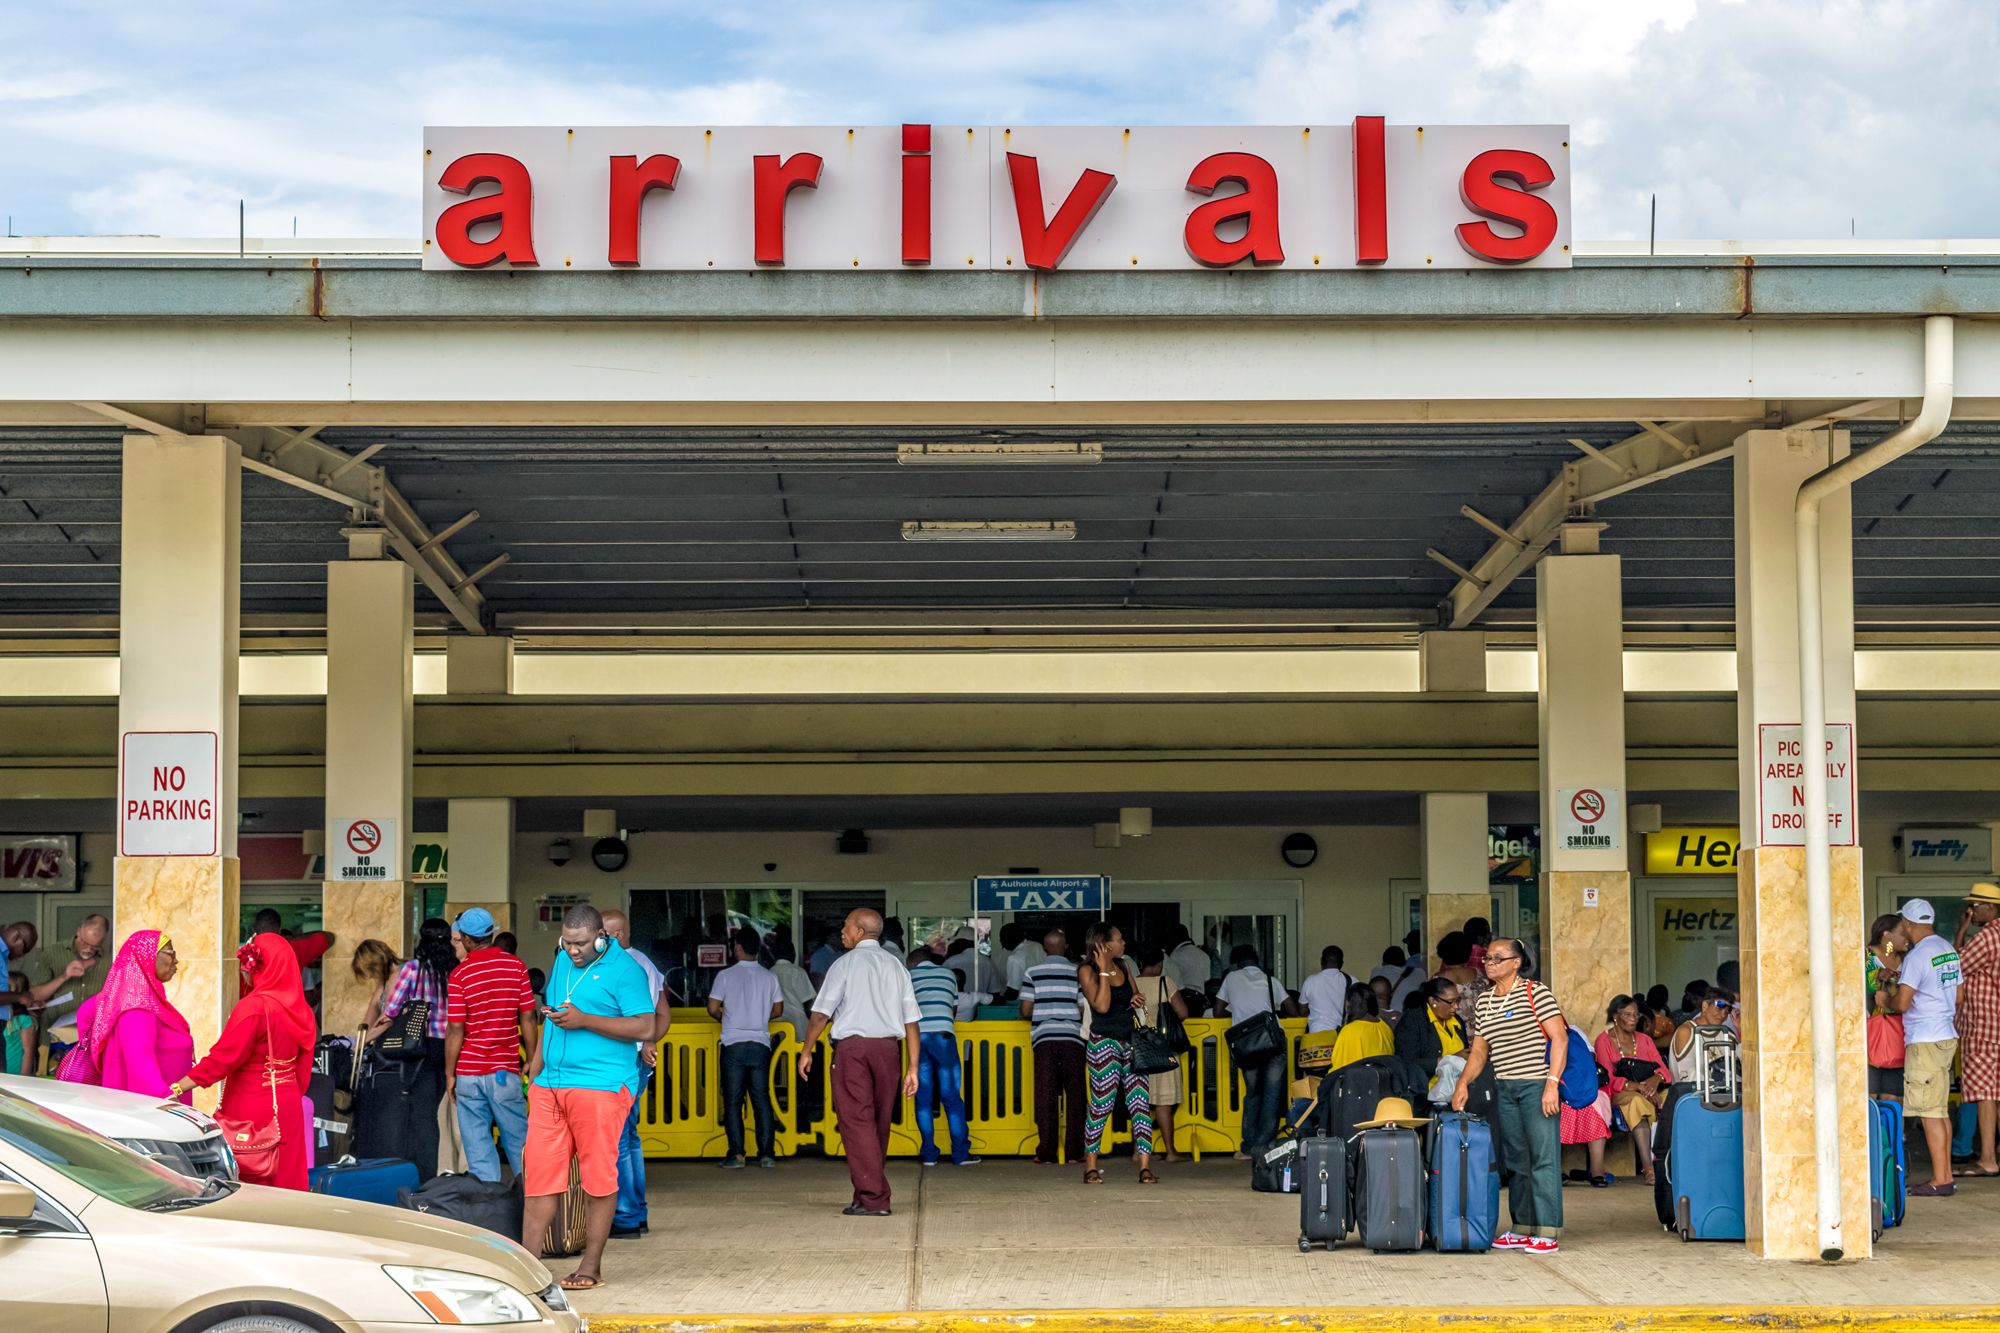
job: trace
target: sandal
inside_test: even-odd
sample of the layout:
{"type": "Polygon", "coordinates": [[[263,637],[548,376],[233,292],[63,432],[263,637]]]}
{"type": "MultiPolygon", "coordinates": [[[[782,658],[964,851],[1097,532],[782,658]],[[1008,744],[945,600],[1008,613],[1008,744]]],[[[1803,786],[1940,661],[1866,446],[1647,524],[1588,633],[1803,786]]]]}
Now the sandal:
{"type": "Polygon", "coordinates": [[[1138,1176],[1138,1182],[1143,1185],[1150,1185],[1159,1183],[1159,1179],[1149,1167],[1140,1169],[1138,1176]]]}
{"type": "Polygon", "coordinates": [[[1591,1176],[1589,1182],[1593,1187],[1602,1188],[1609,1188],[1614,1182],[1615,1178],[1606,1174],[1591,1176]]]}
{"type": "Polygon", "coordinates": [[[2000,1170],[1989,1171],[1972,1167],[1956,1170],[1953,1173],[1956,1178],[1964,1179],[1975,1178],[1991,1178],[2000,1177],[2000,1170]]]}
{"type": "Polygon", "coordinates": [[[1086,1171],[1082,1181],[1087,1185],[1102,1185],[1104,1181],[1104,1175],[1100,1169],[1094,1168],[1086,1171]]]}
{"type": "Polygon", "coordinates": [[[561,1289],[565,1291],[584,1291],[600,1288],[607,1285],[601,1276],[587,1276],[578,1271],[566,1276],[560,1280],[561,1289]]]}

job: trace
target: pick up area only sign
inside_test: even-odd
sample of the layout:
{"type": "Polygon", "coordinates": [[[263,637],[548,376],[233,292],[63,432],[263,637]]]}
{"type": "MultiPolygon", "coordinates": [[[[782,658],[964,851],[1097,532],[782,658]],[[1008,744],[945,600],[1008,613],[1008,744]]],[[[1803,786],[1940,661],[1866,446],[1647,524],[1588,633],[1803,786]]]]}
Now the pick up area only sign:
{"type": "MultiPolygon", "coordinates": [[[[1758,731],[1760,846],[1803,846],[1805,841],[1805,758],[1800,724],[1759,724],[1758,731]]],[[[1827,776],[1829,844],[1837,846],[1855,846],[1855,783],[1852,724],[1830,722],[1826,727],[1825,763],[1827,776]]]]}
{"type": "Polygon", "coordinates": [[[127,732],[121,737],[118,835],[120,856],[214,856],[220,852],[217,814],[218,738],[215,732],[127,732]]]}

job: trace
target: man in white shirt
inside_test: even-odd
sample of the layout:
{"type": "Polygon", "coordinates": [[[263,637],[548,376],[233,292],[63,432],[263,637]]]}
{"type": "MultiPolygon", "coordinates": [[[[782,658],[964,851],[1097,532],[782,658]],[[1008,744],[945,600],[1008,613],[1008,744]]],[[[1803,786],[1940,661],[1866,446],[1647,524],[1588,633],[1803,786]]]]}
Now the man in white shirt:
{"type": "Polygon", "coordinates": [[[842,1213],[849,1216],[890,1216],[891,1191],[884,1170],[901,1069],[901,1098],[911,1098],[917,1091],[920,1011],[906,964],[880,947],[883,924],[880,912],[864,908],[850,912],[840,936],[846,951],[831,966],[812,1008],[807,1035],[797,1066],[801,1080],[809,1077],[819,1036],[830,1028],[836,1046],[830,1079],[839,1130],[844,1144],[855,1197],[842,1213]]]}
{"type": "Polygon", "coordinates": [[[781,1020],[792,1027],[795,1040],[802,1041],[806,1027],[806,1007],[817,993],[807,972],[796,963],[794,946],[788,941],[773,937],[768,944],[771,957],[770,970],[779,985],[783,1002],[781,1020]]]}
{"type": "Polygon", "coordinates": [[[1327,945],[1321,953],[1321,970],[1305,980],[1300,990],[1300,997],[1308,1010],[1308,1033],[1337,1032],[1345,1020],[1345,1002],[1348,988],[1355,983],[1344,971],[1344,952],[1338,945],[1327,945]]]}
{"type": "MultiPolygon", "coordinates": [[[[638,1238],[647,1232],[649,1214],[646,1196],[645,1158],[636,1127],[643,1097],[635,1097],[620,1141],[617,1205],[610,1237],[617,1239],[638,1238]]],[[[671,997],[667,994],[663,975],[646,954],[631,947],[631,925],[626,912],[612,908],[601,913],[602,929],[622,946],[644,973],[655,1005],[655,1026],[650,1038],[636,1043],[636,1057],[646,1070],[643,1081],[649,1081],[658,1060],[658,1044],[671,1026],[671,997]]]]}
{"type": "MultiPolygon", "coordinates": [[[[1275,978],[1261,970],[1256,949],[1248,944],[1236,946],[1231,955],[1232,970],[1223,980],[1218,995],[1218,1015],[1230,1018],[1232,1028],[1258,1015],[1275,1010],[1283,1017],[1297,1017],[1298,1007],[1275,978]]],[[[1238,1069],[1244,1081],[1242,1142],[1237,1157],[1243,1159],[1268,1146],[1276,1136],[1285,1093],[1286,1052],[1281,1049],[1260,1065],[1238,1069]]]]}
{"type": "Polygon", "coordinates": [[[1007,957],[1005,973],[1006,992],[1016,995],[1022,990],[1027,971],[1046,960],[1046,952],[1040,942],[1026,938],[1024,929],[1017,923],[1009,922],[1001,928],[1001,942],[1007,957]]]}
{"type": "Polygon", "coordinates": [[[1171,936],[1177,941],[1169,952],[1167,965],[1180,991],[1201,996],[1203,1007],[1208,1003],[1207,986],[1212,977],[1213,967],[1211,956],[1193,941],[1190,933],[1185,925],[1176,925],[1171,936]]]}
{"type": "Polygon", "coordinates": [[[723,1168],[743,1168],[746,1164],[742,1103],[747,1094],[756,1119],[760,1168],[775,1168],[775,1122],[769,1088],[771,1042],[769,1024],[781,1017],[784,999],[776,977],[757,961],[762,945],[755,928],[746,925],[735,931],[731,940],[736,962],[715,977],[707,1003],[708,1014],[720,1021],[720,1070],[722,1090],[722,1120],[728,1147],[723,1168]]]}
{"type": "Polygon", "coordinates": [[[1921,1123],[1931,1160],[1931,1182],[1909,1189],[1911,1196],[1948,1197],[1956,1192],[1951,1172],[1949,1094],[1952,1066],[1958,1050],[1956,1012],[1961,973],[1959,956],[1949,940],[1935,932],[1935,910],[1928,901],[1914,898],[1903,906],[1897,930],[1907,948],[1899,973],[1899,988],[1887,1006],[1904,1017],[1905,1055],[1904,1115],[1921,1123]]]}

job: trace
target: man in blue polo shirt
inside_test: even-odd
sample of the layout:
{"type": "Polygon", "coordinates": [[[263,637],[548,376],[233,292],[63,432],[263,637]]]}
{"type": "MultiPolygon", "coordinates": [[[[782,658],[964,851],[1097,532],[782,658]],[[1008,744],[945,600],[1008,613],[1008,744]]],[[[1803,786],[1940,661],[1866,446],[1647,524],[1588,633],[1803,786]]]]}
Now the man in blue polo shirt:
{"type": "Polygon", "coordinates": [[[654,1003],[644,970],[606,931],[598,909],[581,904],[568,910],[543,995],[544,1036],[529,1070],[529,1129],[523,1157],[524,1208],[523,1233],[531,1245],[547,1232],[568,1187],[570,1162],[576,1160],[586,1201],[587,1240],[576,1270],[560,1281],[565,1290],[588,1290],[602,1285],[601,1258],[615,1215],[620,1137],[640,1085],[641,1069],[636,1043],[651,1039],[655,1027],[654,1003]]]}

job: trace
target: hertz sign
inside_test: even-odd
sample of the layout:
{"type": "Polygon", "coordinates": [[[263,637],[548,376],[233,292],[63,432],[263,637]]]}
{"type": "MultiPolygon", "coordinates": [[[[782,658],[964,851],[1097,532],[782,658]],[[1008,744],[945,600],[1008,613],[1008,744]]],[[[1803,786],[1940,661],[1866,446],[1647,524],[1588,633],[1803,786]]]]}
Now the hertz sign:
{"type": "Polygon", "coordinates": [[[1667,828],[1647,834],[1645,872],[1649,876],[1694,875],[1734,875],[1741,841],[1739,829],[1727,827],[1667,828]]]}

